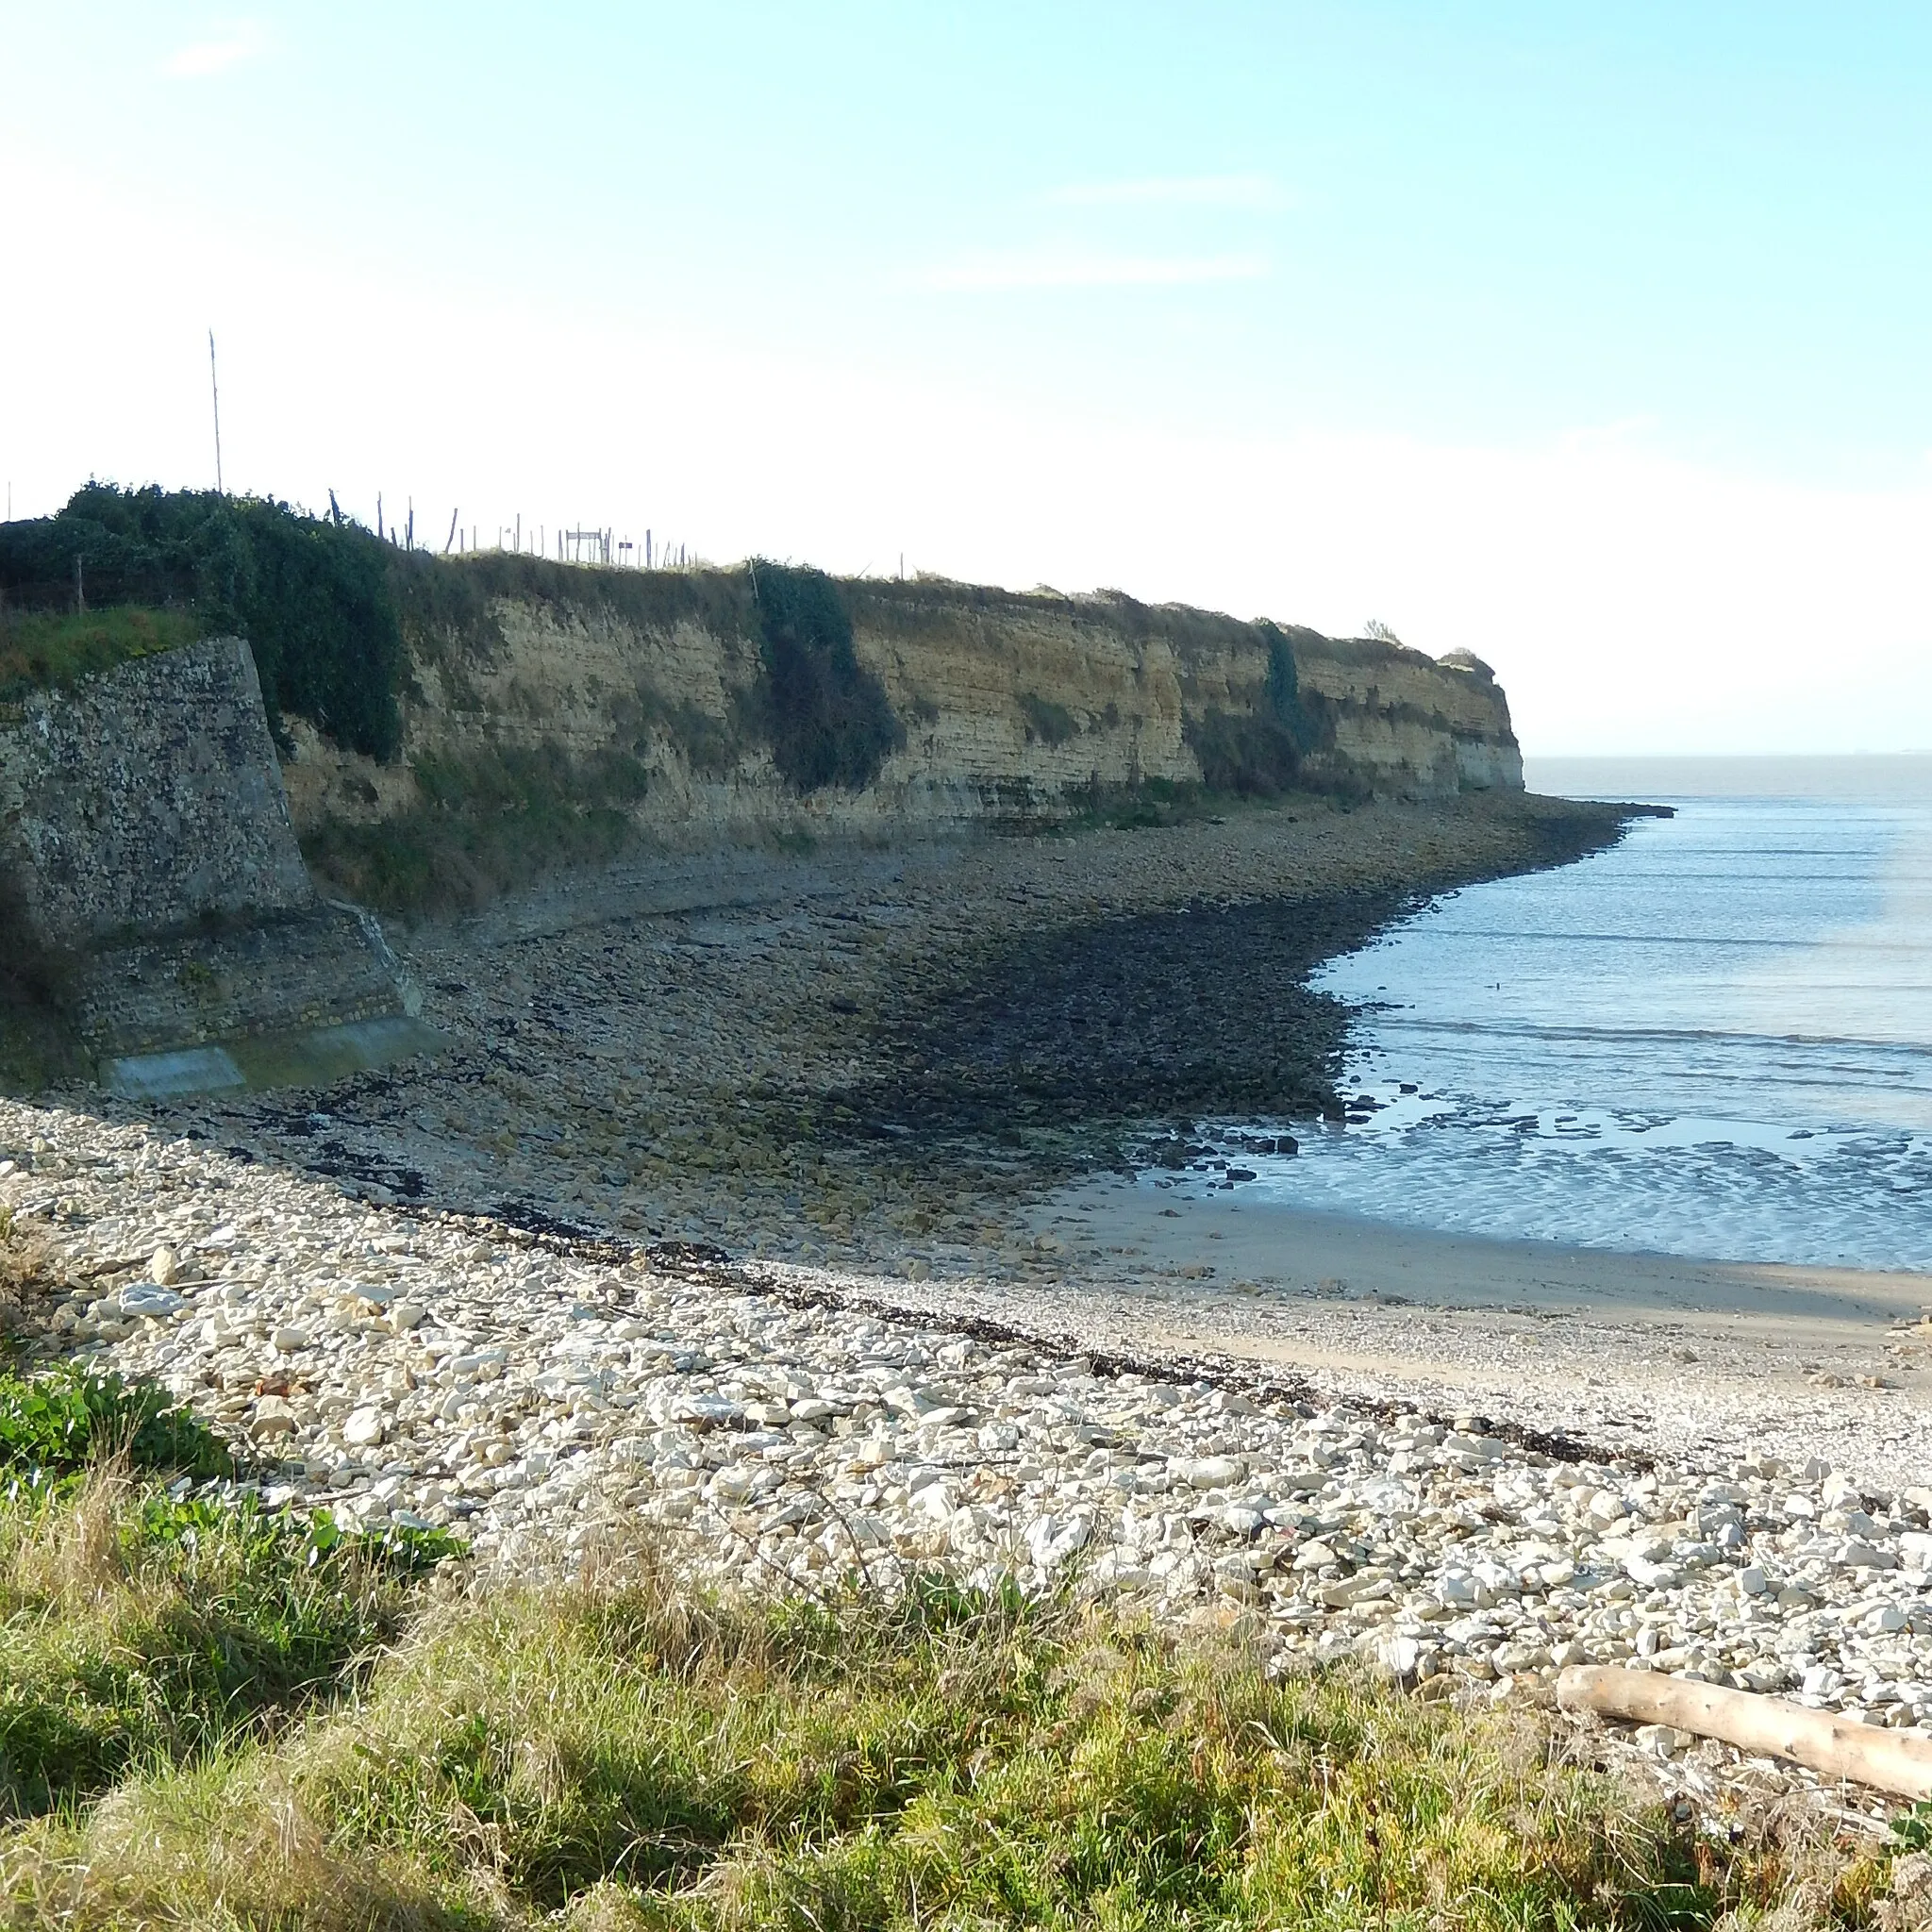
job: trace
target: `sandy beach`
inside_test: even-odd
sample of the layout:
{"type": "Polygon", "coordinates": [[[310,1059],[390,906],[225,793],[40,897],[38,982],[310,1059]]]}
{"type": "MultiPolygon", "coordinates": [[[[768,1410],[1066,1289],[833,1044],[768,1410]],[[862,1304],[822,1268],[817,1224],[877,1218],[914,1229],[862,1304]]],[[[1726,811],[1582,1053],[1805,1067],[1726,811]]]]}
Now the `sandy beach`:
{"type": "Polygon", "coordinates": [[[1901,1453],[1924,1460],[1932,1398],[1932,1274],[1722,1262],[1452,1235],[1291,1207],[1240,1188],[1198,1197],[1148,1174],[1103,1177],[1055,1193],[1033,1208],[1034,1231],[1079,1257],[1083,1303],[1177,1351],[1205,1348],[1297,1369],[1326,1385],[1486,1413],[1670,1453],[1802,1436],[1808,1449],[1876,1478],[1901,1453]]]}

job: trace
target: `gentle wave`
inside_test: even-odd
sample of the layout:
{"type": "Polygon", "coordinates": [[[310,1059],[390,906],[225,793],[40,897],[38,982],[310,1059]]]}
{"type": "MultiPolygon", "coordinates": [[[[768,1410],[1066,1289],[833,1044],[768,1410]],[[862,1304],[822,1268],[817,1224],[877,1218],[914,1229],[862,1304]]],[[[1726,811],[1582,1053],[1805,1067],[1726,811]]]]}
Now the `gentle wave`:
{"type": "Polygon", "coordinates": [[[1530,1039],[1557,1041],[1615,1041],[1644,1043],[1703,1041],[1735,1044],[1748,1049],[1813,1048],[1913,1056],[1932,1061],[1932,1043],[1812,1034],[1766,1034],[1712,1028],[1576,1027],[1414,1018],[1386,1001],[1361,1001],[1365,1012],[1385,1013],[1384,1029],[1393,1034],[1405,1030],[1452,1036],[1491,1037],[1501,1041],[1530,1039]]]}

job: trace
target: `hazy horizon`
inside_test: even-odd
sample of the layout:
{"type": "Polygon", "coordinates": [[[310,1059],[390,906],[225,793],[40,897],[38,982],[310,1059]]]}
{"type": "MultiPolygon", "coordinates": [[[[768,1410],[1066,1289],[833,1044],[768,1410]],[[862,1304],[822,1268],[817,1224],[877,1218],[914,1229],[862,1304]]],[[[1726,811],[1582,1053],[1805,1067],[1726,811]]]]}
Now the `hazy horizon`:
{"type": "Polygon", "coordinates": [[[1840,801],[1932,800],[1932,749],[1813,753],[1598,754],[1572,755],[1524,754],[1524,782],[1530,791],[1574,797],[1683,799],[1806,799],[1840,801]]]}
{"type": "Polygon", "coordinates": [[[416,519],[417,534],[592,523],[720,559],[766,553],[844,572],[918,570],[1009,586],[1104,587],[1354,634],[1374,617],[1431,655],[1468,647],[1496,667],[1524,741],[1556,754],[1841,751],[1932,743],[1932,630],[1918,563],[1932,519],[1932,380],[1917,335],[1932,262],[1922,199],[1932,21],[1898,6],[1825,18],[1803,9],[1469,7],[1451,21],[1418,4],[899,9],[870,6],[579,8],[567,32],[493,12],[101,5],[58,14],[1,0],[11,88],[0,145],[18,287],[1,321],[0,467],[17,517],[49,512],[84,480],[211,484],[208,329],[220,342],[225,482],[232,489],[416,519]]]}

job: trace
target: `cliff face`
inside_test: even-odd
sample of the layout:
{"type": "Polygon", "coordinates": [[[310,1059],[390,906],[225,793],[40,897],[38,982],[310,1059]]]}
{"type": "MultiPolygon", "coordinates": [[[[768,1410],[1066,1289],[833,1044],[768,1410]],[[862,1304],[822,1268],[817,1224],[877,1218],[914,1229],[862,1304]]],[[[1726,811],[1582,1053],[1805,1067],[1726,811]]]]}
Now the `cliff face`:
{"type": "Polygon", "coordinates": [[[1304,692],[1328,708],[1334,725],[1334,754],[1380,791],[1428,797],[1466,791],[1524,789],[1522,758],[1509,721],[1507,699],[1488,666],[1469,652],[1452,652],[1438,660],[1398,644],[1373,640],[1331,640],[1297,632],[1295,653],[1304,692]]]}
{"type": "Polygon", "coordinates": [[[464,567],[472,599],[459,612],[426,610],[404,626],[411,647],[403,765],[386,768],[342,755],[303,727],[286,778],[298,827],[388,819],[470,783],[484,761],[534,755],[578,773],[625,761],[624,808],[650,831],[691,838],[791,826],[858,831],[1064,812],[1102,790],[1156,781],[1277,790],[1284,758],[1303,782],[1425,796],[1523,783],[1505,696],[1484,665],[1465,655],[1438,661],[1392,642],[1345,640],[1110,595],[1019,594],[930,580],[839,584],[858,663],[882,685],[901,735],[867,785],[800,791],[781,775],[759,708],[770,704],[757,596],[748,573],[619,573],[485,558],[464,567]]]}

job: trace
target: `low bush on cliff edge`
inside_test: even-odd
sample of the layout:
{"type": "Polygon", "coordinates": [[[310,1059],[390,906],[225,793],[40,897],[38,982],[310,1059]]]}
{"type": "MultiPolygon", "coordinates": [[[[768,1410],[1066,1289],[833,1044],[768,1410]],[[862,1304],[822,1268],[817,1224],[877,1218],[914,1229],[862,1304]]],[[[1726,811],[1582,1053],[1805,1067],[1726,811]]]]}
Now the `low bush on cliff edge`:
{"type": "MultiPolygon", "coordinates": [[[[0,1835],[0,1893],[21,1919],[82,1927],[144,1924],[635,1928],[1221,1927],[1692,1928],[1744,1924],[1792,1890],[1789,1859],[1700,1837],[1581,1763],[1533,1715],[1460,1715],[1338,1672],[1272,1680],[1238,1639],[1164,1635],[1111,1612],[1036,1606],[933,1580],[903,1596],[799,1605],[704,1598],[654,1571],[617,1585],[504,1586],[434,1607],[370,1671],[358,1699],[277,1739],[135,1771],[97,1801],[0,1835]]],[[[1814,1863],[1810,1924],[1867,1924],[1888,1855],[1870,1849],[1814,1863]]]]}

